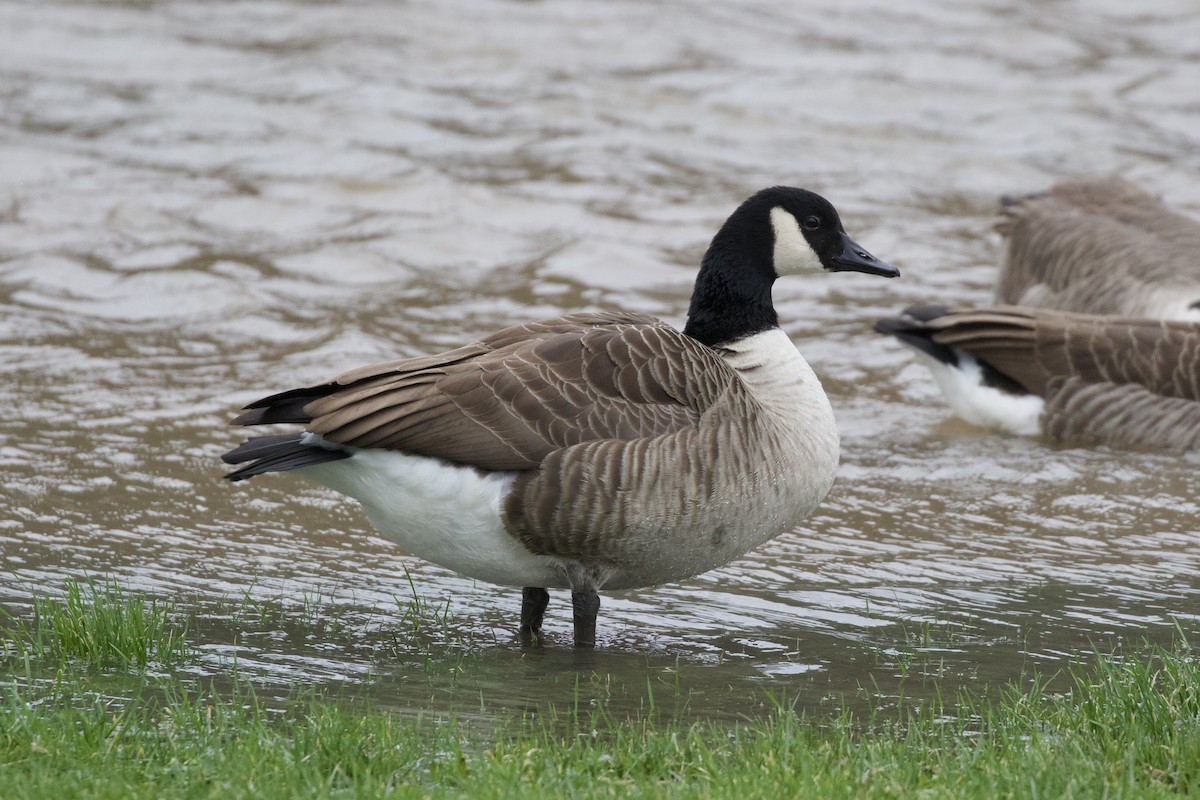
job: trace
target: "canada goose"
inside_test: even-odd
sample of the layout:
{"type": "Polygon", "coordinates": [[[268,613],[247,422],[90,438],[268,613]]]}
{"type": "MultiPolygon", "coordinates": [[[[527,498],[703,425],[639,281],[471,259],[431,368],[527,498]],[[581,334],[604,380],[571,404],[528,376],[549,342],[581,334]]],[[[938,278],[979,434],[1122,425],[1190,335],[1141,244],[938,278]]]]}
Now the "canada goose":
{"type": "Polygon", "coordinates": [[[1051,308],[1075,312],[1200,321],[1200,222],[1174,212],[1158,198],[1116,177],[1061,182],[1043,193],[1017,198],[1004,198],[997,230],[1006,238],[995,299],[997,303],[1051,308]]]}
{"type": "Polygon", "coordinates": [[[1054,440],[1125,447],[1151,447],[1184,450],[1200,447],[1200,324],[1014,307],[952,311],[939,305],[908,308],[902,317],[877,321],[876,331],[893,335],[915,349],[922,357],[955,413],[968,422],[1018,435],[1042,434],[1054,440]]]}
{"type": "Polygon", "coordinates": [[[504,329],[472,344],[438,355],[403,359],[350,371],[327,383],[286,391],[252,403],[232,424],[299,423],[305,432],[252,438],[222,457],[229,464],[246,464],[226,476],[235,481],[266,472],[292,470],[358,500],[375,528],[414,555],[486,582],[523,587],[520,633],[527,639],[540,632],[550,587],[572,590],[575,645],[594,647],[599,588],[628,589],[679,581],[726,563],[798,524],[828,492],[838,463],[838,435],[827,397],[813,372],[778,325],[770,291],[778,275],[850,270],[895,278],[899,270],[876,259],[848,237],[832,204],[806,190],[776,186],[756,193],[735,210],[714,237],[701,263],[683,333],[652,317],[629,313],[579,313],[504,329]]]}

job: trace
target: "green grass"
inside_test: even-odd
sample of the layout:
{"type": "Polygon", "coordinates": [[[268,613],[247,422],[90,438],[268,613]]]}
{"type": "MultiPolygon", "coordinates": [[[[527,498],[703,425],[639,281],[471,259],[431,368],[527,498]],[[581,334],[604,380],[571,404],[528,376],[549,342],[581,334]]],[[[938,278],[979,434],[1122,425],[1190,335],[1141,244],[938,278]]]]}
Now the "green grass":
{"type": "Polygon", "coordinates": [[[137,593],[128,593],[108,577],[100,584],[90,577],[83,580],[68,578],[64,584],[62,597],[57,599],[39,595],[34,596],[32,618],[28,620],[8,617],[8,630],[0,630],[0,641],[5,649],[21,657],[42,661],[81,662],[93,668],[163,667],[178,663],[188,658],[189,650],[186,640],[187,624],[176,621],[174,604],[169,601],[145,598],[137,593]]]}
{"type": "MultiPolygon", "coordinates": [[[[1200,665],[1186,643],[1122,658],[1098,654],[1069,673],[994,692],[990,701],[980,692],[902,712],[898,721],[803,717],[782,701],[762,716],[735,725],[662,719],[652,709],[639,716],[617,717],[604,710],[552,707],[505,721],[469,721],[388,713],[360,700],[303,695],[274,710],[242,682],[229,689],[187,690],[179,680],[138,672],[139,689],[113,692],[121,675],[97,674],[89,665],[113,645],[102,643],[113,622],[96,607],[155,609],[155,604],[107,585],[80,584],[50,611],[38,606],[35,623],[19,623],[4,634],[12,645],[0,666],[21,667],[0,684],[0,796],[7,798],[257,798],[334,797],[529,798],[553,797],[672,798],[1140,798],[1200,796],[1200,665]],[[50,680],[13,653],[36,653],[44,660],[65,659],[50,680]],[[68,635],[59,631],[57,613],[73,618],[68,635]]],[[[116,660],[135,670],[147,648],[116,660]]]]}
{"type": "Polygon", "coordinates": [[[411,575],[405,566],[405,577],[410,589],[411,597],[402,601],[398,596],[394,598],[400,617],[414,634],[435,630],[439,631],[444,638],[449,638],[451,633],[450,598],[439,604],[434,604],[419,595],[411,575]]]}
{"type": "Polygon", "coordinates": [[[779,705],[771,716],[735,727],[611,719],[601,711],[576,719],[547,721],[528,718],[495,732],[456,722],[403,717],[317,697],[297,701],[288,713],[269,712],[244,688],[227,697],[173,693],[120,705],[99,699],[84,700],[70,681],[43,688],[19,680],[9,685],[0,700],[0,783],[7,797],[474,797],[664,797],[668,798],[891,797],[1176,797],[1200,792],[1200,670],[1189,652],[1157,651],[1141,660],[1100,659],[1072,676],[1061,694],[1048,696],[1041,684],[1024,691],[1009,690],[995,707],[965,699],[954,716],[919,712],[902,724],[858,725],[843,717],[819,725],[779,705]]]}

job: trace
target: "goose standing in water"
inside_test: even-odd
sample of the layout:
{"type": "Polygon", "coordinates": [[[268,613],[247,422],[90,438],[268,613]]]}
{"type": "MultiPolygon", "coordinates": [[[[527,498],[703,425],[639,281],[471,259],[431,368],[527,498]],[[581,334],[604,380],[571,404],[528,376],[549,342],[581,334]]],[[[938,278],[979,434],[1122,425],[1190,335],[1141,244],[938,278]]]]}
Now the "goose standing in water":
{"type": "Polygon", "coordinates": [[[1081,313],[1106,314],[1200,322],[1200,222],[1175,212],[1158,198],[1125,181],[1111,177],[1060,182],[1043,193],[1002,200],[1001,217],[996,226],[1005,241],[995,299],[1000,304],[1043,307],[1081,313]]]}
{"type": "Polygon", "coordinates": [[[508,328],[446,354],[410,358],[352,370],[329,382],[275,394],[249,405],[233,425],[300,424],[304,431],[252,438],[222,457],[241,466],[226,477],[236,481],[271,471],[293,471],[358,500],[374,528],[412,554],[479,580],[523,588],[520,630],[526,638],[540,632],[550,587],[572,591],[575,645],[593,647],[600,589],[629,589],[679,581],[724,564],[799,524],[828,492],[838,463],[838,436],[830,405],[815,375],[778,324],[771,289],[778,276],[848,270],[895,278],[899,272],[850,240],[833,206],[814,192],[774,186],[747,199],[720,228],[702,260],[683,333],[649,316],[620,312],[575,314],[508,328]]]}

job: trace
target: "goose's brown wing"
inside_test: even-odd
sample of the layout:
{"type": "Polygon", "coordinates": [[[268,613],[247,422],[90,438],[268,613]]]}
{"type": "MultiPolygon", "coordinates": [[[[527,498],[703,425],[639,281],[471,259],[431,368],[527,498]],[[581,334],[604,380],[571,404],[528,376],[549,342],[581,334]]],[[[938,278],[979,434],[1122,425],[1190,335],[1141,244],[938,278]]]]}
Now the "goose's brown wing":
{"type": "Polygon", "coordinates": [[[276,395],[256,403],[234,423],[305,422],[308,429],[333,442],[360,447],[395,449],[489,469],[524,469],[533,467],[554,450],[597,439],[632,439],[672,432],[697,424],[703,412],[738,378],[716,353],[660,321],[640,314],[577,314],[505,329],[476,343],[439,355],[400,360],[351,371],[328,383],[276,395]]]}
{"type": "Polygon", "coordinates": [[[1056,378],[1049,382],[1042,418],[1043,430],[1048,437],[1062,441],[1104,444],[1115,447],[1147,447],[1184,451],[1200,449],[1200,401],[1156,394],[1137,384],[1088,383],[1076,378],[1056,378]]]}
{"type": "Polygon", "coordinates": [[[1158,240],[1188,246],[1193,252],[1200,244],[1200,224],[1196,220],[1175,211],[1160,198],[1125,180],[1111,177],[1063,181],[1055,184],[1048,193],[1054,201],[1068,205],[1083,214],[1107,219],[1111,227],[1112,222],[1154,235],[1158,240]]]}
{"type": "Polygon", "coordinates": [[[1200,401],[1200,325],[1145,319],[1073,314],[1032,309],[1000,307],[986,310],[951,312],[927,323],[938,330],[931,336],[936,343],[965,350],[1036,394],[1046,396],[1052,379],[1072,379],[1088,384],[1112,383],[1140,385],[1153,394],[1200,401]]]}
{"type": "Polygon", "coordinates": [[[1174,287],[1193,298],[1200,283],[1200,261],[1195,254],[1200,245],[1200,223],[1173,211],[1158,198],[1123,180],[1104,178],[1059,183],[1046,192],[1005,200],[995,228],[1006,238],[995,296],[997,302],[1092,313],[1155,315],[1163,300],[1154,289],[1174,287]]]}

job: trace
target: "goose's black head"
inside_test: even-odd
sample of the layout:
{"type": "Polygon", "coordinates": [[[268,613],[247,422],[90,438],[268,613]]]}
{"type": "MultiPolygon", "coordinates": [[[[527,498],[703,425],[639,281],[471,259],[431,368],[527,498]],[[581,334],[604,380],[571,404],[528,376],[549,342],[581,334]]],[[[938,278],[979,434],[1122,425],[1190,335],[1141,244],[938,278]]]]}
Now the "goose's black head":
{"type": "Polygon", "coordinates": [[[705,255],[693,294],[685,333],[711,346],[770,329],[778,324],[771,297],[771,289],[776,277],[830,271],[855,271],[896,278],[900,270],[873,256],[847,236],[835,207],[818,194],[799,188],[778,186],[762,190],[743,202],[718,231],[705,255]]]}

